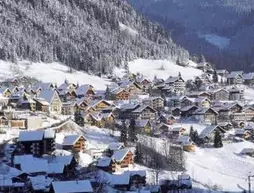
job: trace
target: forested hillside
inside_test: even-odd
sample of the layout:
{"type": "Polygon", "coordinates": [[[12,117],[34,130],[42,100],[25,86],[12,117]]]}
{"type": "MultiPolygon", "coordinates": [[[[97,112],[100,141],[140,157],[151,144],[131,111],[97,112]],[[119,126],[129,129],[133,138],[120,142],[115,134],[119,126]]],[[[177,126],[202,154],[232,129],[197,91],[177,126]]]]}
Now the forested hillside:
{"type": "Polygon", "coordinates": [[[254,10],[254,0],[200,0],[193,1],[185,0],[127,0],[132,4],[141,12],[150,19],[158,22],[165,27],[174,41],[188,50],[192,54],[203,55],[210,61],[215,64],[219,68],[226,68],[230,70],[241,69],[248,71],[253,70],[254,65],[254,38],[253,34],[254,30],[253,16],[254,10]]]}
{"type": "Polygon", "coordinates": [[[33,61],[39,61],[46,62],[59,61],[76,69],[94,72],[107,73],[111,71],[113,66],[120,65],[123,60],[131,60],[137,58],[171,58],[183,62],[189,59],[189,55],[187,51],[173,43],[171,39],[165,31],[159,26],[150,22],[136,12],[126,1],[120,0],[17,0],[4,0],[0,2],[0,59],[13,61],[25,59],[33,61]]]}

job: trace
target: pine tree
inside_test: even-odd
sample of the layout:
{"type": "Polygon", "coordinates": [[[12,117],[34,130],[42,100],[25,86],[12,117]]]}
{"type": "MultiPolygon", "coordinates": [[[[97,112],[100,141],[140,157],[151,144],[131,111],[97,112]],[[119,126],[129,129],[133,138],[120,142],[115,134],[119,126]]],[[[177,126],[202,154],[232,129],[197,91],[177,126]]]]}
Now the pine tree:
{"type": "Polygon", "coordinates": [[[134,161],[138,163],[142,163],[142,154],[141,145],[139,142],[136,146],[135,153],[134,161]]]}
{"type": "Polygon", "coordinates": [[[126,122],[125,119],[122,123],[121,128],[120,141],[124,143],[124,145],[126,145],[128,137],[127,134],[127,129],[126,122]]]}
{"type": "Polygon", "coordinates": [[[128,129],[129,133],[128,137],[129,135],[129,141],[134,142],[137,140],[136,126],[136,122],[134,118],[133,117],[130,121],[129,130],[128,129]]]}
{"type": "Polygon", "coordinates": [[[189,136],[192,141],[195,141],[193,140],[194,132],[193,125],[191,125],[190,128],[189,136]]]}
{"type": "Polygon", "coordinates": [[[75,123],[79,125],[80,126],[84,126],[84,117],[83,119],[82,115],[80,111],[76,111],[74,115],[74,119],[75,123]]]}
{"type": "Polygon", "coordinates": [[[213,77],[212,77],[214,82],[217,83],[218,81],[218,76],[216,70],[214,70],[213,77]]]}
{"type": "Polygon", "coordinates": [[[126,61],[124,61],[124,68],[126,72],[126,74],[129,74],[130,73],[129,68],[128,62],[126,61]]]}
{"type": "Polygon", "coordinates": [[[105,93],[105,99],[107,100],[111,100],[111,93],[109,87],[107,85],[105,93]]]}
{"type": "Polygon", "coordinates": [[[215,148],[219,148],[223,147],[222,138],[220,133],[217,129],[215,132],[214,139],[214,146],[215,148]]]}
{"type": "Polygon", "coordinates": [[[181,72],[179,72],[178,77],[181,78],[181,72]]]}
{"type": "Polygon", "coordinates": [[[199,136],[197,130],[194,130],[193,134],[193,138],[192,141],[197,144],[199,143],[199,136]]]}

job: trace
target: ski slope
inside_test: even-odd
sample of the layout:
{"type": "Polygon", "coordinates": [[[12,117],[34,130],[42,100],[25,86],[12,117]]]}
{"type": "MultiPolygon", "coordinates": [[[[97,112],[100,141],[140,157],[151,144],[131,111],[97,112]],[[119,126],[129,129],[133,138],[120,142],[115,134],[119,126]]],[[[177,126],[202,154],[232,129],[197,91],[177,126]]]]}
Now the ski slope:
{"type": "MultiPolygon", "coordinates": [[[[195,68],[193,68],[195,66],[193,61],[192,63],[191,61],[191,66],[194,66],[193,67],[185,67],[177,65],[176,65],[174,61],[168,60],[154,60],[142,59],[139,59],[129,62],[129,68],[130,72],[143,74],[145,78],[153,79],[155,75],[159,78],[166,79],[170,76],[178,76],[179,72],[181,72],[181,74],[184,80],[192,79],[196,76],[200,76],[202,73],[202,71],[195,68]],[[164,70],[159,69],[163,66],[164,70]]],[[[124,73],[125,72],[121,69],[115,69],[115,74],[119,76],[122,75],[123,77],[124,73]]]]}
{"type": "Polygon", "coordinates": [[[18,62],[18,64],[14,64],[9,62],[1,61],[0,59],[0,80],[17,76],[26,76],[33,77],[43,82],[50,82],[55,83],[59,85],[63,83],[66,78],[69,82],[83,84],[89,84],[93,85],[96,89],[105,89],[107,84],[109,84],[109,80],[92,75],[90,75],[86,73],[81,71],[77,71],[73,70],[73,74],[68,72],[69,68],[66,66],[62,64],[56,62],[52,63],[33,63],[26,61],[18,62]]]}

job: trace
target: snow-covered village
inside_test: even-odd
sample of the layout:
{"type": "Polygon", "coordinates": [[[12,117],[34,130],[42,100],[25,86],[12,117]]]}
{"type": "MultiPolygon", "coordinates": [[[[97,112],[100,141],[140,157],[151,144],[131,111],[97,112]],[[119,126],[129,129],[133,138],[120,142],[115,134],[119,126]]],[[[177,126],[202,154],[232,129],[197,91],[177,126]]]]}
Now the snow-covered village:
{"type": "Polygon", "coordinates": [[[0,0],[0,193],[254,193],[254,43],[254,0],[68,0],[0,0]]]}
{"type": "Polygon", "coordinates": [[[44,65],[44,71],[40,72],[40,65],[21,63],[16,66],[14,71],[12,63],[1,62],[1,67],[8,67],[10,73],[6,73],[8,69],[1,68],[0,109],[0,152],[1,158],[0,173],[0,192],[45,192],[60,193],[83,192],[100,192],[157,193],[180,192],[246,192],[252,179],[254,164],[254,111],[253,102],[254,90],[252,86],[254,82],[254,73],[245,73],[238,71],[216,70],[207,63],[195,63],[191,61],[185,66],[180,66],[168,61],[137,60],[115,70],[114,74],[108,77],[97,77],[73,70],[70,72],[69,68],[59,65],[59,70],[52,68],[58,65],[44,65]],[[54,70],[51,76],[46,73],[54,70]],[[144,68],[146,62],[152,63],[144,68]]]}

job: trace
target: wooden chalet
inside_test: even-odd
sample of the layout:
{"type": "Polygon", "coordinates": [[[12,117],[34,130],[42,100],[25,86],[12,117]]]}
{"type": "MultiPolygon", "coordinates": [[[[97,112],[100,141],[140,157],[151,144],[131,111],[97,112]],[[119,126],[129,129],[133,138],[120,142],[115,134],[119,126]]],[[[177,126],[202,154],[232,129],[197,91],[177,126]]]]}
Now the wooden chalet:
{"type": "Polygon", "coordinates": [[[141,92],[142,91],[142,87],[137,83],[134,81],[124,81],[122,82],[121,82],[119,86],[132,95],[132,94],[136,94],[141,92]]]}
{"type": "MultiPolygon", "coordinates": [[[[56,114],[61,114],[62,110],[62,103],[58,94],[55,90],[42,90],[38,96],[37,99],[37,101],[45,101],[49,104],[48,109],[49,107],[48,112],[56,114]]],[[[46,105],[41,103],[41,106],[37,108],[39,109],[44,109],[46,105]]],[[[40,104],[40,102],[37,103],[40,104]]]]}
{"type": "Polygon", "coordinates": [[[144,187],[146,184],[146,171],[144,170],[135,170],[137,171],[133,170],[133,171],[131,170],[127,170],[129,171],[124,171],[124,173],[122,174],[130,176],[129,181],[130,188],[131,187],[136,187],[134,188],[144,187]]]}
{"type": "Polygon", "coordinates": [[[84,85],[78,86],[76,89],[77,97],[81,98],[86,97],[93,97],[95,94],[94,87],[91,85],[86,84],[84,85]]]}
{"type": "Polygon", "coordinates": [[[149,120],[150,119],[136,119],[135,121],[136,125],[135,126],[138,132],[138,133],[150,135],[152,130],[152,126],[149,120]]]}
{"type": "Polygon", "coordinates": [[[111,158],[116,164],[116,170],[120,168],[130,167],[128,166],[134,163],[133,158],[133,153],[128,149],[121,149],[119,150],[114,151],[114,152],[111,158]]]}
{"type": "Polygon", "coordinates": [[[103,157],[99,159],[98,158],[97,167],[100,169],[106,172],[111,173],[115,172],[116,170],[116,165],[114,161],[109,157],[103,157]]]}
{"type": "Polygon", "coordinates": [[[62,148],[65,150],[67,150],[77,152],[84,151],[86,147],[86,141],[87,141],[84,136],[80,135],[66,135],[64,139],[62,144],[62,148]]]}
{"type": "Polygon", "coordinates": [[[10,89],[8,88],[4,88],[6,87],[2,88],[0,86],[0,95],[4,97],[10,97],[10,96],[12,93],[10,89]]]}
{"type": "Polygon", "coordinates": [[[227,77],[227,84],[230,85],[239,84],[243,84],[243,72],[241,71],[232,71],[227,77]]]}
{"type": "Polygon", "coordinates": [[[169,125],[173,125],[176,121],[176,118],[171,114],[163,114],[159,116],[158,120],[160,123],[164,123],[169,125]]]}
{"type": "Polygon", "coordinates": [[[149,106],[140,106],[139,108],[135,109],[132,113],[133,117],[135,117],[141,119],[155,119],[157,115],[157,111],[151,107],[149,106]]]}
{"type": "Polygon", "coordinates": [[[221,101],[225,101],[229,100],[229,93],[226,89],[220,88],[222,89],[219,89],[211,91],[211,98],[212,100],[221,101]]]}
{"type": "Polygon", "coordinates": [[[151,98],[147,98],[143,100],[143,104],[149,106],[151,106],[153,109],[160,110],[164,108],[164,99],[160,97],[149,97],[151,98]]]}
{"type": "Polygon", "coordinates": [[[124,89],[119,87],[116,88],[110,91],[112,101],[113,100],[128,100],[130,96],[130,93],[124,89]]]}
{"type": "Polygon", "coordinates": [[[179,73],[179,76],[173,77],[172,76],[168,77],[168,78],[165,82],[165,84],[169,86],[173,86],[174,90],[178,93],[183,93],[185,90],[185,82],[179,73]]]}
{"type": "Polygon", "coordinates": [[[19,134],[18,142],[17,146],[18,146],[16,153],[20,155],[25,154],[31,154],[41,156],[41,155],[50,153],[54,151],[55,149],[55,132],[52,130],[46,130],[44,131],[21,131],[19,134]]]}
{"type": "Polygon", "coordinates": [[[243,80],[245,85],[252,86],[254,85],[254,73],[245,73],[247,74],[243,74],[243,80]]]}
{"type": "Polygon", "coordinates": [[[205,143],[214,142],[214,138],[216,130],[218,130],[222,136],[224,135],[225,131],[226,130],[223,130],[220,126],[216,125],[210,125],[212,126],[207,126],[207,127],[203,129],[199,135],[199,138],[205,143]]]}
{"type": "Polygon", "coordinates": [[[201,108],[197,109],[197,110],[193,112],[194,117],[195,115],[196,120],[197,120],[203,123],[214,124],[215,124],[217,120],[218,112],[211,108],[201,108]]]}
{"type": "Polygon", "coordinates": [[[102,109],[107,108],[112,106],[110,103],[104,100],[93,100],[88,103],[88,107],[93,107],[96,111],[100,112],[102,109]]]}

